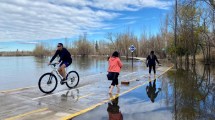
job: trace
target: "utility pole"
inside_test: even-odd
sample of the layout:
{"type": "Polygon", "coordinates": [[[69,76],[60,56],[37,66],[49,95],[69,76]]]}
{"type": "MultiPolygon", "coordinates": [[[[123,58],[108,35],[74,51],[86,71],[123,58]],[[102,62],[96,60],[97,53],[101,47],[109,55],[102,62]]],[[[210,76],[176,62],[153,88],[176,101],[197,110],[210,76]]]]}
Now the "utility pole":
{"type": "Polygon", "coordinates": [[[178,5],[177,0],[175,0],[175,22],[174,35],[174,40],[175,50],[175,54],[174,58],[175,62],[175,67],[177,70],[177,56],[176,52],[177,40],[177,3],[178,5]]]}

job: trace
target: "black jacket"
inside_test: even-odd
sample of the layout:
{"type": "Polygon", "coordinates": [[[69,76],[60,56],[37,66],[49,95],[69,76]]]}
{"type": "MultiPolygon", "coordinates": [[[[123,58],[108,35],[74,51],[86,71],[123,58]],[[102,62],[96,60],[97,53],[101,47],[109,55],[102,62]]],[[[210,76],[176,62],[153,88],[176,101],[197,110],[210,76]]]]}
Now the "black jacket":
{"type": "Polygon", "coordinates": [[[56,52],[50,61],[51,63],[59,54],[60,59],[59,62],[66,62],[64,61],[68,62],[71,62],[72,64],[72,59],[71,55],[67,49],[65,48],[61,49],[63,50],[57,50],[56,52]]]}
{"type": "Polygon", "coordinates": [[[153,56],[149,55],[148,55],[147,59],[148,65],[156,65],[156,60],[159,65],[159,62],[156,56],[157,55],[151,55],[153,56]]]}

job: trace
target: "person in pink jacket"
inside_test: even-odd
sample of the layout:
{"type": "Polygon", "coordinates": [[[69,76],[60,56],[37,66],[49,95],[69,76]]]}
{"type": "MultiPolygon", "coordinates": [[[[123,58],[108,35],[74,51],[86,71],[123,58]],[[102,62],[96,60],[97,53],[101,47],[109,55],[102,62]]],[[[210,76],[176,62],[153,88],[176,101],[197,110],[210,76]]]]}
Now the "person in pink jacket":
{"type": "Polygon", "coordinates": [[[121,69],[123,65],[122,64],[121,60],[119,58],[119,54],[116,50],[109,59],[109,65],[108,72],[112,73],[114,77],[113,78],[109,91],[109,93],[112,93],[112,91],[115,85],[116,85],[117,89],[119,90],[117,90],[119,93],[120,89],[118,83],[118,77],[121,69]]]}

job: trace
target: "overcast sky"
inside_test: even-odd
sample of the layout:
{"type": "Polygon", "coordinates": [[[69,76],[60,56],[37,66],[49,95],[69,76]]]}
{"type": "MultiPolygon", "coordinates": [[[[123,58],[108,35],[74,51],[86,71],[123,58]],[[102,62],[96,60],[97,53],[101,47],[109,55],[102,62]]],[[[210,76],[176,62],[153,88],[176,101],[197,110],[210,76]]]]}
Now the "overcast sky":
{"type": "Polygon", "coordinates": [[[0,0],[0,50],[13,50],[18,46],[17,44],[24,44],[24,46],[20,45],[21,49],[25,50],[25,46],[28,50],[29,48],[25,44],[31,45],[37,43],[34,41],[45,40],[61,40],[66,37],[71,39],[77,37],[85,32],[89,35],[90,39],[97,40],[102,39],[107,32],[122,32],[126,27],[130,27],[136,33],[140,34],[143,27],[151,33],[154,34],[158,33],[160,25],[161,20],[164,18],[165,14],[169,12],[173,2],[168,0],[0,0]]]}

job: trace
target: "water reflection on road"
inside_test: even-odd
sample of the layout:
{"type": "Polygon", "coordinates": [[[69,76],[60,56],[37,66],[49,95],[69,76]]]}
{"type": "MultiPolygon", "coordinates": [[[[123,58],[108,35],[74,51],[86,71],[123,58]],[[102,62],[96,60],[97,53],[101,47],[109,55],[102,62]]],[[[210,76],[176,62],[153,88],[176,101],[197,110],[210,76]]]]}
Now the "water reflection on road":
{"type": "Polygon", "coordinates": [[[120,106],[118,104],[119,100],[119,96],[118,95],[114,96],[111,94],[110,95],[110,99],[111,99],[109,103],[108,104],[107,110],[109,118],[109,120],[123,120],[123,116],[120,110],[120,106]]]}
{"type": "Polygon", "coordinates": [[[141,87],[115,99],[109,101],[109,103],[101,106],[89,112],[72,119],[75,120],[81,120],[85,119],[92,120],[96,119],[99,120],[107,119],[114,120],[120,120],[123,116],[123,120],[215,120],[215,91],[214,68],[209,66],[199,65],[180,68],[177,70],[171,70],[165,74],[161,77],[153,81],[147,83],[141,87]],[[108,114],[105,113],[108,112],[108,114]]]}
{"type": "Polygon", "coordinates": [[[77,102],[78,101],[80,96],[79,93],[79,89],[74,89],[73,91],[69,90],[62,94],[61,95],[61,101],[64,102],[68,101],[77,102]]]}
{"type": "Polygon", "coordinates": [[[153,102],[154,104],[155,100],[155,98],[159,95],[157,94],[161,91],[161,87],[160,89],[159,87],[157,92],[156,83],[156,78],[153,82],[153,86],[152,83],[152,81],[150,81],[148,87],[147,85],[146,90],[148,97],[149,99],[150,97],[151,102],[153,102]]]}

